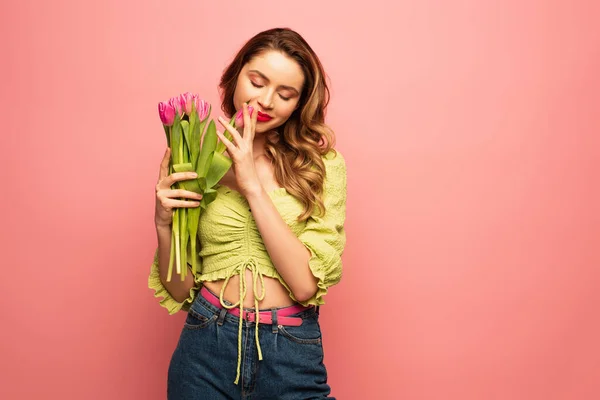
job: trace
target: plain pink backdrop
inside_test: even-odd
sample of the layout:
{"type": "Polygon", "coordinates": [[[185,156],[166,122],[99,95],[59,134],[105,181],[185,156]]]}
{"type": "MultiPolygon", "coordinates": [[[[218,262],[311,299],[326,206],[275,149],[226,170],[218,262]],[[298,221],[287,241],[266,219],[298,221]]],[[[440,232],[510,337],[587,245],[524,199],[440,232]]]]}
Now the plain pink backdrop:
{"type": "Polygon", "coordinates": [[[157,102],[184,91],[201,93],[219,113],[217,83],[221,72],[242,44],[260,30],[284,25],[299,31],[318,53],[331,79],[332,97],[328,117],[348,166],[347,244],[342,283],[331,290],[322,309],[325,355],[334,396],[343,399],[469,400],[473,399],[556,400],[600,399],[600,192],[598,187],[600,164],[600,35],[598,2],[533,0],[390,1],[376,0],[352,5],[346,1],[95,1],[25,1],[0,3],[2,90],[2,240],[0,392],[1,399],[165,399],[167,366],[185,315],[167,316],[146,285],[156,241],[153,222],[155,182],[166,142],[157,114],[157,102]]]}

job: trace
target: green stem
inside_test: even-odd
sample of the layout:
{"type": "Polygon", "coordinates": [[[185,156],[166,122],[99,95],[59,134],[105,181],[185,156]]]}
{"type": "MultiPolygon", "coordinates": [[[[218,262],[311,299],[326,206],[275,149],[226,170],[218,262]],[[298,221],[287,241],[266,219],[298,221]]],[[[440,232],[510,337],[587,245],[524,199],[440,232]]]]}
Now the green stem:
{"type": "Polygon", "coordinates": [[[170,256],[168,269],[167,282],[171,281],[173,267],[175,256],[175,234],[173,228],[172,230],[171,241],[170,252],[170,256]]]}
{"type": "MultiPolygon", "coordinates": [[[[183,241],[185,238],[181,235],[183,227],[185,229],[185,220],[184,222],[185,214],[185,209],[178,209],[178,214],[179,218],[178,220],[177,237],[176,235],[177,243],[177,273],[183,276],[182,269],[182,253],[181,255],[183,241]]],[[[179,162],[181,163],[185,162],[183,154],[184,150],[185,139],[183,130],[183,126],[181,129],[181,139],[179,143],[179,162]]],[[[183,188],[181,182],[178,187],[183,188]]]]}
{"type": "Polygon", "coordinates": [[[182,138],[180,139],[182,139],[179,144],[179,150],[178,148],[179,154],[179,163],[184,163],[183,150],[183,144],[185,140],[184,141],[183,134],[183,130],[181,134],[182,138]]]}
{"type": "Polygon", "coordinates": [[[187,251],[186,247],[187,237],[186,239],[187,233],[187,209],[183,207],[180,211],[180,228],[181,248],[180,252],[181,256],[181,281],[184,281],[187,271],[187,251]]]}
{"type": "Polygon", "coordinates": [[[173,170],[173,158],[172,139],[173,141],[172,132],[172,126],[169,126],[169,146],[171,147],[169,169],[169,175],[172,174],[173,170]]]}
{"type": "MultiPolygon", "coordinates": [[[[167,282],[170,282],[172,277],[172,273],[175,257],[175,232],[172,225],[171,245],[170,248],[170,255],[168,269],[167,282]]],[[[172,125],[168,127],[168,135],[169,133],[168,142],[168,146],[172,146],[172,125]]],[[[172,160],[173,160],[172,148],[171,149],[171,154],[170,158],[171,158],[169,165],[169,175],[171,175],[173,171],[173,164],[172,160]]]]}
{"type": "Polygon", "coordinates": [[[173,230],[175,233],[175,239],[176,261],[176,270],[179,275],[181,272],[181,265],[180,260],[181,262],[180,253],[180,243],[179,220],[179,209],[175,209],[174,212],[175,214],[173,220],[173,230]]]}
{"type": "Polygon", "coordinates": [[[197,242],[196,238],[190,238],[191,242],[192,263],[192,270],[193,276],[195,276],[197,272],[196,259],[196,242],[197,242]]]}

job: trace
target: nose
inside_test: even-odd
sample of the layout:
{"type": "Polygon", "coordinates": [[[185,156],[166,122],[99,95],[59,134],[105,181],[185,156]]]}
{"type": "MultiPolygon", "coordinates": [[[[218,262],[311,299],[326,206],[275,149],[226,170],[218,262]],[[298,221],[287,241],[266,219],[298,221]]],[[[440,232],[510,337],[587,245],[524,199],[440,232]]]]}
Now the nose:
{"type": "Polygon", "coordinates": [[[267,110],[272,108],[273,106],[272,102],[273,100],[273,93],[269,92],[267,92],[262,96],[256,99],[259,106],[263,109],[267,110]]]}

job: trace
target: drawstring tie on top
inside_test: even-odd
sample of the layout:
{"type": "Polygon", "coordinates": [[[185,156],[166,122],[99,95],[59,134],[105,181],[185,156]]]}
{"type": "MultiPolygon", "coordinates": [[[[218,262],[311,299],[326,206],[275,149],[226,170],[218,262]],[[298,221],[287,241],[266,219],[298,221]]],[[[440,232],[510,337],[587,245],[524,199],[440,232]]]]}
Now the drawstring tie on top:
{"type": "Polygon", "coordinates": [[[237,384],[240,376],[241,362],[242,332],[242,320],[244,317],[243,299],[245,298],[247,290],[245,274],[245,270],[248,269],[252,272],[252,281],[254,296],[254,301],[255,305],[254,312],[256,313],[255,324],[255,338],[257,346],[259,360],[262,360],[262,353],[259,341],[259,307],[258,302],[263,300],[265,296],[265,291],[263,275],[258,269],[258,264],[255,258],[252,257],[241,263],[228,274],[222,287],[220,293],[220,302],[223,307],[227,309],[232,309],[239,306],[240,310],[238,332],[238,354],[236,378],[234,383],[237,384]],[[228,306],[223,299],[224,292],[230,278],[235,274],[239,274],[240,283],[239,288],[240,297],[238,302],[228,306]],[[261,287],[261,295],[257,296],[257,283],[260,280],[261,287]]]}

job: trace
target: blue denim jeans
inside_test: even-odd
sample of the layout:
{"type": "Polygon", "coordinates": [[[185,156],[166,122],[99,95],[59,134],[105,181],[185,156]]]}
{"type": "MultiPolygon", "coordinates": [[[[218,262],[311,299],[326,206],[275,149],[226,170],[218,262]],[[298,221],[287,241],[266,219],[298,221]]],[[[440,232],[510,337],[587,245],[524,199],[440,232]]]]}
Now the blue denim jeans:
{"type": "Polygon", "coordinates": [[[318,320],[318,309],[313,307],[292,316],[303,318],[302,326],[284,326],[273,324],[259,324],[259,338],[263,359],[259,361],[255,337],[255,322],[243,321],[240,377],[238,384],[234,384],[237,369],[238,353],[238,317],[212,305],[203,296],[198,295],[190,309],[169,366],[167,388],[168,400],[188,400],[253,399],[277,400],[336,399],[329,396],[330,388],[327,382],[327,372],[323,360],[322,336],[318,320]]]}

